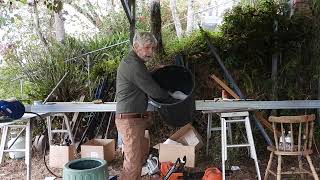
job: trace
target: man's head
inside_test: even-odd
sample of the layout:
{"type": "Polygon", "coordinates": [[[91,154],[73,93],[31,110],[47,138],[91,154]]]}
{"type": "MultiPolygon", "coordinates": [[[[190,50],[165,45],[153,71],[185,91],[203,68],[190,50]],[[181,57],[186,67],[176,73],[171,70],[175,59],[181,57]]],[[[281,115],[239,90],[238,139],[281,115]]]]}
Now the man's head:
{"type": "Polygon", "coordinates": [[[149,32],[136,32],[134,37],[133,40],[133,48],[136,53],[142,60],[146,62],[153,58],[155,49],[156,49],[157,45],[157,41],[155,37],[149,32]]]}

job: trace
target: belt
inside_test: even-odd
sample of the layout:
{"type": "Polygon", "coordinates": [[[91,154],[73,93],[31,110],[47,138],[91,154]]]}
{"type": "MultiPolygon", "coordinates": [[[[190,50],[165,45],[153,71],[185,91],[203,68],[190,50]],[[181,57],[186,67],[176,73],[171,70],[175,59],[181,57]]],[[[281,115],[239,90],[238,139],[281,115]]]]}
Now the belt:
{"type": "Polygon", "coordinates": [[[147,115],[142,113],[119,113],[121,114],[116,114],[116,118],[118,119],[122,119],[135,118],[143,118],[147,117],[147,115]]]}

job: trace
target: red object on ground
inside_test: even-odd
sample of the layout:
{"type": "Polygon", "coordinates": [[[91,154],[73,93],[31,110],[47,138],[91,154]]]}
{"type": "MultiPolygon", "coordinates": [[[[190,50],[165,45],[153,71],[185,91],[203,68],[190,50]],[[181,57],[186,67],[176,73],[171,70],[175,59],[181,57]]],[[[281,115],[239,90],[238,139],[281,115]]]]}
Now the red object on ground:
{"type": "MultiPolygon", "coordinates": [[[[174,163],[170,162],[162,162],[161,165],[161,170],[160,168],[161,174],[161,178],[163,179],[171,168],[173,165],[174,167],[174,163]]],[[[170,177],[169,176],[169,180],[179,180],[183,179],[183,173],[181,172],[175,172],[177,173],[172,173],[170,177]]]]}
{"type": "Polygon", "coordinates": [[[202,180],[222,180],[222,175],[221,171],[217,168],[207,168],[203,177],[202,176],[202,180]]]}

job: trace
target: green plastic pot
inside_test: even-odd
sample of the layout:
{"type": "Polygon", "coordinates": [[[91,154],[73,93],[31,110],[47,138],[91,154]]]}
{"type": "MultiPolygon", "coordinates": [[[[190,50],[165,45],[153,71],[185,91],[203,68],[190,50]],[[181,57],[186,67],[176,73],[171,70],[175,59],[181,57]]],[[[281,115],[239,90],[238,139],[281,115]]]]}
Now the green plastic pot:
{"type": "Polygon", "coordinates": [[[79,159],[73,160],[65,164],[63,171],[63,180],[108,180],[109,178],[109,174],[107,170],[107,163],[105,160],[92,158],[83,158],[79,159]]]}

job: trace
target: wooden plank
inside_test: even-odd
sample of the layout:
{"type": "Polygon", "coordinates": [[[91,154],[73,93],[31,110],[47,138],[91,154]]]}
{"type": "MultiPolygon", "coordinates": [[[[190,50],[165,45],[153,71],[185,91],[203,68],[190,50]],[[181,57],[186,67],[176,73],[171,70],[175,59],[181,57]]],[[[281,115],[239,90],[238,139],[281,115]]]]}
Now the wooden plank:
{"type": "Polygon", "coordinates": [[[216,76],[213,74],[209,77],[212,79],[216,82],[219,84],[217,85],[219,85],[229,93],[232,97],[236,99],[240,99],[240,97],[227,85],[221,80],[216,76]]]}

